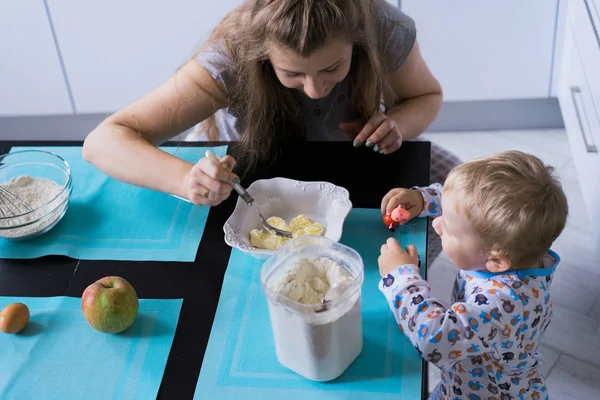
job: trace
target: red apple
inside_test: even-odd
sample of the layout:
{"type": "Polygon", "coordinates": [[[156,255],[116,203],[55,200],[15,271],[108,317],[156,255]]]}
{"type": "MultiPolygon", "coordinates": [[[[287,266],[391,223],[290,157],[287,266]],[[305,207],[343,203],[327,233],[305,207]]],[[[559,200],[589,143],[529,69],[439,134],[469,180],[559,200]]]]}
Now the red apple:
{"type": "Polygon", "coordinates": [[[86,288],[82,296],[82,310],[85,318],[92,327],[101,332],[108,333],[118,333],[123,331],[130,327],[134,322],[137,316],[139,304],[137,294],[133,287],[128,281],[121,277],[115,276],[108,276],[98,280],[86,288]]]}

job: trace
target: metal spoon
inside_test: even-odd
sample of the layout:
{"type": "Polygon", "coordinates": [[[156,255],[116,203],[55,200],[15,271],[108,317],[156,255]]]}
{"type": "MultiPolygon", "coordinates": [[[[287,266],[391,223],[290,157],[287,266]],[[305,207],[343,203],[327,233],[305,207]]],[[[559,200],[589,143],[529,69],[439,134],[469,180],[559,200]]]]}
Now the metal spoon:
{"type": "MultiPolygon", "coordinates": [[[[234,189],[243,200],[257,212],[261,220],[263,227],[274,232],[278,236],[289,238],[293,237],[291,232],[286,231],[276,228],[269,224],[260,211],[254,204],[254,200],[252,196],[238,183],[233,185],[234,189]]],[[[205,154],[208,159],[220,165],[220,161],[217,157],[211,150],[207,150],[205,154]]]]}
{"type": "Polygon", "coordinates": [[[320,312],[326,311],[330,307],[330,303],[335,299],[340,296],[343,292],[350,284],[346,282],[339,283],[339,282],[331,286],[330,287],[323,297],[321,302],[323,306],[315,311],[320,312]]]}

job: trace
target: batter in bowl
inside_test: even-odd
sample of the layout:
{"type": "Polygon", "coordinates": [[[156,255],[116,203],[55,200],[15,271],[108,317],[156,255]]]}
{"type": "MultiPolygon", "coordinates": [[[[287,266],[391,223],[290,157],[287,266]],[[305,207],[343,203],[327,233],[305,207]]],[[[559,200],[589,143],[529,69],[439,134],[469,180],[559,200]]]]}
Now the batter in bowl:
{"type": "MultiPolygon", "coordinates": [[[[304,215],[297,215],[288,225],[285,220],[274,215],[266,220],[273,227],[291,232],[294,238],[304,235],[323,235],[325,230],[323,226],[316,222],[311,220],[304,215]]],[[[290,239],[284,237],[278,236],[273,232],[263,229],[252,229],[249,234],[250,238],[250,243],[253,247],[268,250],[277,250],[290,239]]]]}

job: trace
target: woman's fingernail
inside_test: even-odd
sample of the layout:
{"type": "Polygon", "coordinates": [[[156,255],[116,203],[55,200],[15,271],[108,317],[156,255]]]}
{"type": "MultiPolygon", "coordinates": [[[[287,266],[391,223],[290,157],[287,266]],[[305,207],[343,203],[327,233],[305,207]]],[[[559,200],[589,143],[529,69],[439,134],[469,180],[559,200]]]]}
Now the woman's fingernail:
{"type": "Polygon", "coordinates": [[[241,181],[240,180],[238,177],[234,177],[232,180],[232,183],[235,184],[240,184],[241,181]]]}
{"type": "Polygon", "coordinates": [[[384,154],[384,151],[383,150],[379,150],[380,155],[381,154],[384,154]]]}
{"type": "Polygon", "coordinates": [[[355,147],[360,147],[362,144],[363,143],[359,140],[354,140],[353,145],[355,147]]]}
{"type": "Polygon", "coordinates": [[[227,169],[231,169],[232,167],[230,163],[228,162],[224,162],[222,165],[223,167],[227,169]]]}
{"type": "Polygon", "coordinates": [[[366,143],[366,147],[370,147],[373,146],[373,142],[371,140],[367,140],[366,143]]]}
{"type": "Polygon", "coordinates": [[[374,145],[376,146],[372,149],[376,152],[379,152],[380,148],[380,146],[378,145],[374,145]]]}

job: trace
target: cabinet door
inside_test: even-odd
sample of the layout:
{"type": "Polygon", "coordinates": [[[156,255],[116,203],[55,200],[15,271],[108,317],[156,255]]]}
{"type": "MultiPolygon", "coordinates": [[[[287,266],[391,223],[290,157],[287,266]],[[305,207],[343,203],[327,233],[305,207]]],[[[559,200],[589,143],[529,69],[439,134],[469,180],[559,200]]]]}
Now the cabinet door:
{"type": "Polygon", "coordinates": [[[597,18],[600,18],[600,0],[590,0],[590,5],[592,9],[591,11],[596,14],[597,18]]]}
{"type": "Polygon", "coordinates": [[[565,39],[559,93],[559,101],[571,150],[587,212],[591,220],[593,229],[600,238],[600,174],[600,156],[598,143],[594,142],[594,132],[600,131],[600,122],[594,109],[593,97],[589,82],[586,77],[580,43],[574,35],[572,21],[567,21],[564,34],[565,39]]]}
{"type": "MultiPolygon", "coordinates": [[[[577,46],[583,68],[583,72],[594,102],[592,110],[598,119],[600,119],[600,15],[597,11],[592,0],[574,0],[569,3],[568,14],[568,21],[572,30],[572,36],[577,46]]],[[[600,129],[589,133],[594,136],[591,140],[600,146],[600,129]]]]}
{"type": "Polygon", "coordinates": [[[65,82],[49,23],[42,0],[21,0],[17,1],[0,1],[0,116],[21,115],[66,114],[73,112],[69,99],[65,82]]]}
{"type": "Polygon", "coordinates": [[[552,75],[551,69],[557,8],[557,0],[515,0],[493,1],[465,0],[457,1],[423,0],[402,0],[401,9],[416,21],[417,35],[425,61],[443,86],[445,101],[462,100],[482,100],[548,97],[552,75]]]}
{"type": "Polygon", "coordinates": [[[83,113],[116,111],[147,93],[165,81],[184,63],[189,59],[223,16],[235,7],[241,4],[243,0],[223,0],[212,2],[200,0],[180,0],[175,2],[135,0],[120,1],[116,0],[95,1],[47,0],[63,55],[78,112],[83,113]]]}

